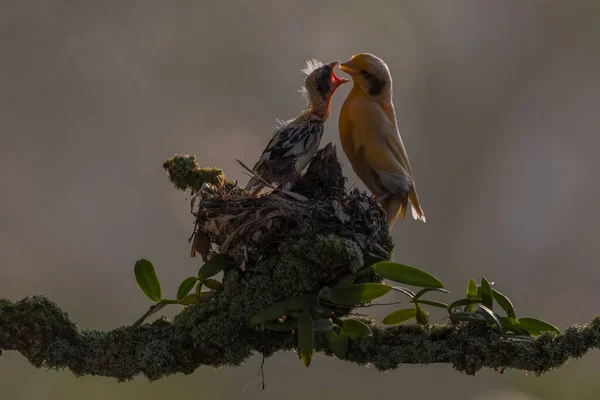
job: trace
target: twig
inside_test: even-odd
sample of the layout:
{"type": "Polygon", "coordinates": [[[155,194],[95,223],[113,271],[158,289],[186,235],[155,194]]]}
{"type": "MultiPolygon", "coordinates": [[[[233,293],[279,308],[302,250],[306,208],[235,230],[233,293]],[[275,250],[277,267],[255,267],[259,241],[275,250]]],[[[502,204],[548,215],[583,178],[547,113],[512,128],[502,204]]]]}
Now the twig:
{"type": "Polygon", "coordinates": [[[275,190],[277,190],[299,201],[303,201],[304,202],[309,200],[306,197],[296,193],[280,188],[276,188],[253,171],[242,162],[237,159],[236,160],[242,167],[244,169],[248,172],[250,176],[255,177],[269,188],[275,190]]]}
{"type": "Polygon", "coordinates": [[[169,304],[173,303],[166,300],[164,300],[151,306],[147,312],[141,317],[132,324],[132,327],[137,327],[141,325],[147,318],[156,313],[169,304]]]}
{"type": "Polygon", "coordinates": [[[400,301],[396,301],[398,302],[380,303],[370,304],[366,305],[362,305],[357,308],[366,308],[378,306],[397,305],[403,303],[400,301]]]}

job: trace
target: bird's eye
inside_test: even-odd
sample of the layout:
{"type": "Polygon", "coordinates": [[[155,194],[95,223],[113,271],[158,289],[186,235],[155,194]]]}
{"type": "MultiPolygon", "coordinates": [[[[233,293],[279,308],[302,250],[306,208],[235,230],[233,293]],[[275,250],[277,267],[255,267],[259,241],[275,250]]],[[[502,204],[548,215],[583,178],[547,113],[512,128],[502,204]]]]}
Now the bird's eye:
{"type": "Polygon", "coordinates": [[[365,76],[365,77],[369,75],[369,74],[366,70],[362,69],[364,70],[361,70],[360,74],[363,76],[365,76]]]}

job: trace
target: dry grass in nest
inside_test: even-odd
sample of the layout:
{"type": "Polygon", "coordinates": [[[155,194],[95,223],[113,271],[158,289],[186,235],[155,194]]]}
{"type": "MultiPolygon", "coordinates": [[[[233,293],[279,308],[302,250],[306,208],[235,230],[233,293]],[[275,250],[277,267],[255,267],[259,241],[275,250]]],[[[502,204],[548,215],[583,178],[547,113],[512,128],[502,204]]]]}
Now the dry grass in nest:
{"type": "Polygon", "coordinates": [[[285,193],[274,191],[260,197],[251,197],[234,182],[227,182],[220,186],[205,185],[197,192],[192,200],[192,212],[196,219],[196,223],[192,240],[192,256],[199,252],[205,260],[213,252],[226,253],[245,269],[264,258],[277,252],[278,246],[286,239],[302,234],[332,234],[354,240],[362,249],[363,253],[376,259],[388,259],[392,246],[383,211],[368,195],[356,189],[348,192],[344,186],[345,180],[333,146],[329,144],[319,151],[304,176],[291,191],[306,198],[300,200],[285,193]]]}

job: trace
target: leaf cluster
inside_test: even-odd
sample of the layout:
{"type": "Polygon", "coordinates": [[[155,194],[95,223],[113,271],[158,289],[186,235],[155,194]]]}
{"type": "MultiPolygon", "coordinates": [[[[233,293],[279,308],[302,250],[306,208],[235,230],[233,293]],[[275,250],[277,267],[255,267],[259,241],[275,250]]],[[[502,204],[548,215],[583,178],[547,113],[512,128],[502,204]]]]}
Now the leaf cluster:
{"type": "Polygon", "coordinates": [[[197,276],[191,276],[183,280],[177,289],[176,299],[166,299],[162,297],[161,286],[153,265],[150,261],[143,259],[137,261],[134,267],[134,272],[137,283],[140,288],[147,297],[156,303],[149,311],[137,321],[134,325],[139,325],[147,318],[169,304],[177,304],[186,306],[199,304],[208,302],[224,289],[223,284],[213,277],[229,266],[233,265],[231,260],[225,254],[216,254],[203,264],[199,270],[197,276]],[[206,288],[210,290],[202,290],[206,288]]]}
{"type": "MultiPolygon", "coordinates": [[[[483,277],[479,285],[473,278],[468,281],[465,297],[449,304],[424,298],[428,294],[434,292],[450,294],[439,279],[420,269],[394,262],[383,261],[359,270],[356,274],[345,276],[333,286],[324,286],[317,292],[305,293],[297,297],[282,300],[269,305],[253,316],[248,323],[269,331],[286,332],[296,335],[298,354],[304,365],[308,367],[311,362],[315,346],[315,335],[323,335],[331,352],[340,359],[344,360],[350,341],[359,341],[373,334],[367,322],[354,318],[342,317],[355,308],[384,304],[369,304],[392,291],[400,292],[410,299],[411,307],[398,309],[388,314],[382,321],[383,325],[398,325],[414,319],[418,325],[430,325],[430,315],[426,308],[435,307],[447,310],[450,324],[470,324],[510,339],[529,339],[544,332],[560,333],[555,326],[535,318],[517,318],[514,306],[507,296],[492,288],[493,284],[483,277]],[[355,283],[360,277],[373,272],[383,279],[418,288],[413,290],[407,287],[377,283],[355,283]],[[496,304],[506,315],[499,315],[493,310],[496,304]]],[[[226,254],[216,254],[202,265],[197,275],[186,278],[181,282],[175,299],[163,299],[161,288],[152,263],[144,259],[140,260],[135,264],[134,271],[138,285],[148,298],[156,303],[135,325],[140,324],[148,317],[170,303],[190,306],[208,302],[224,289],[223,284],[212,277],[235,264],[226,254]]]]}
{"type": "Polygon", "coordinates": [[[508,297],[492,288],[492,284],[484,277],[479,285],[472,279],[468,282],[466,297],[449,304],[432,300],[424,299],[425,295],[432,292],[450,293],[439,279],[424,271],[407,265],[386,261],[375,264],[343,279],[336,286],[323,288],[317,293],[308,293],[293,299],[287,299],[270,305],[250,319],[250,324],[261,325],[264,329],[276,331],[286,331],[297,335],[299,356],[305,366],[310,366],[316,334],[324,334],[330,351],[340,359],[344,359],[350,341],[357,341],[372,335],[371,328],[363,321],[353,318],[341,319],[334,310],[340,307],[354,308],[368,305],[372,301],[381,297],[392,291],[397,291],[409,297],[412,307],[399,309],[392,312],[383,319],[382,325],[396,325],[415,319],[418,325],[430,325],[429,313],[425,308],[430,306],[448,310],[450,322],[454,324],[471,324],[486,328],[507,338],[527,339],[545,332],[560,333],[556,327],[546,322],[533,318],[516,318],[514,307],[508,297]],[[373,271],[382,278],[399,283],[420,288],[416,291],[405,287],[376,283],[354,283],[358,276],[373,271]],[[501,317],[493,311],[495,303],[507,314],[501,317]]]}

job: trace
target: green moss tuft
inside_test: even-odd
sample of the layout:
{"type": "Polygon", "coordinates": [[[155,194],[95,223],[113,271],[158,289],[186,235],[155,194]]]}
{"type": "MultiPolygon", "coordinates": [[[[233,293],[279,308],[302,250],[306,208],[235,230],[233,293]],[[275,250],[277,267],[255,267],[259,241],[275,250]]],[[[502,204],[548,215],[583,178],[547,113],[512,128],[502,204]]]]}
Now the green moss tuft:
{"type": "Polygon", "coordinates": [[[177,155],[168,159],[163,162],[163,167],[167,172],[170,180],[177,189],[186,191],[189,187],[192,191],[198,191],[205,182],[219,187],[225,183],[226,179],[222,169],[214,167],[206,167],[200,168],[196,160],[195,156],[183,155],[177,155]]]}

